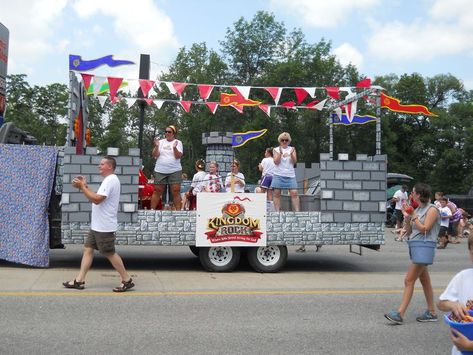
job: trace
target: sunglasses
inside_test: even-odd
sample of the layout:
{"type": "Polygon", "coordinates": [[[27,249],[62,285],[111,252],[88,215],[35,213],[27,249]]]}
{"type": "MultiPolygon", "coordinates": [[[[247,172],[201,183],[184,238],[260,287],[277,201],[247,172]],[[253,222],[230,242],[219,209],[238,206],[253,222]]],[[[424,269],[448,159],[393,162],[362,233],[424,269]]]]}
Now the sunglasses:
{"type": "Polygon", "coordinates": [[[165,133],[172,133],[174,132],[170,130],[166,130],[165,133]]]}
{"type": "Polygon", "coordinates": [[[281,142],[287,142],[290,140],[286,139],[281,139],[281,142]]]}

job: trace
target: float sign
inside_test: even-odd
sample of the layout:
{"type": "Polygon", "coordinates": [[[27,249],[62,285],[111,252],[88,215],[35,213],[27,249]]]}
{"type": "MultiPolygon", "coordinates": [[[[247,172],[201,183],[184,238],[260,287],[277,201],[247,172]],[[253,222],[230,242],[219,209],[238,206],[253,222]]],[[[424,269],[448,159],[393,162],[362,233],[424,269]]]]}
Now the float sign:
{"type": "Polygon", "coordinates": [[[7,73],[8,53],[9,30],[0,22],[0,126],[2,125],[4,120],[3,118],[5,113],[6,105],[6,81],[7,73]]]}
{"type": "Polygon", "coordinates": [[[266,246],[267,241],[266,224],[266,194],[254,193],[218,193],[202,192],[197,195],[196,226],[196,246],[200,247],[219,246],[266,246]]]}

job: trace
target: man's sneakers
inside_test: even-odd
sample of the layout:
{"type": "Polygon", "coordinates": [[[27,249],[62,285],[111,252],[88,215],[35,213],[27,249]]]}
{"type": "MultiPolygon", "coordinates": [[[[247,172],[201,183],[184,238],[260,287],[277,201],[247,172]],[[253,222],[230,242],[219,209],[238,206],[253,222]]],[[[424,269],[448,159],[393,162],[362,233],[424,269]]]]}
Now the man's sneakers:
{"type": "Polygon", "coordinates": [[[394,324],[403,324],[403,320],[400,313],[397,311],[392,311],[384,315],[384,317],[394,324]]]}
{"type": "Polygon", "coordinates": [[[437,315],[433,314],[428,310],[426,310],[422,315],[416,318],[417,321],[420,322],[437,322],[438,320],[438,319],[437,315]]]}

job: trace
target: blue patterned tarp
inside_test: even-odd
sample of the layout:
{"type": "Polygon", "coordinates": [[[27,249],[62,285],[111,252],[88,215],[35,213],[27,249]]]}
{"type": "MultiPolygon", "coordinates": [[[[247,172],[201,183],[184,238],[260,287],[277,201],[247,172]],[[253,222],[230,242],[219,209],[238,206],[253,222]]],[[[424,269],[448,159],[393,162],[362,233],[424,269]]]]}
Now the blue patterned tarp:
{"type": "Polygon", "coordinates": [[[0,259],[32,266],[43,267],[49,266],[49,228],[47,211],[53,186],[58,149],[54,147],[25,145],[0,144],[0,259]]]}

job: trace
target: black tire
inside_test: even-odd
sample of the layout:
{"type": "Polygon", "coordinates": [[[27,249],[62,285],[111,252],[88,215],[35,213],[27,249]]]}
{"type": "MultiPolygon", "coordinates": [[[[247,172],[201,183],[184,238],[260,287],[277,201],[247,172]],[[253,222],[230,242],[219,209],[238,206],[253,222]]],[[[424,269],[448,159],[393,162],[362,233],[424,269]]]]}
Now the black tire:
{"type": "Polygon", "coordinates": [[[189,248],[192,253],[196,256],[199,257],[199,248],[193,245],[189,245],[189,248]]]}
{"type": "Polygon", "coordinates": [[[247,258],[250,265],[256,272],[267,273],[271,273],[278,272],[286,263],[288,254],[287,247],[282,245],[281,246],[271,245],[273,246],[259,247],[254,247],[248,248],[247,253],[247,258]]]}
{"type": "Polygon", "coordinates": [[[217,246],[215,247],[205,247],[199,248],[199,258],[202,265],[205,270],[212,272],[229,272],[233,270],[238,266],[240,259],[241,252],[240,248],[236,247],[222,246],[217,246]]]}

